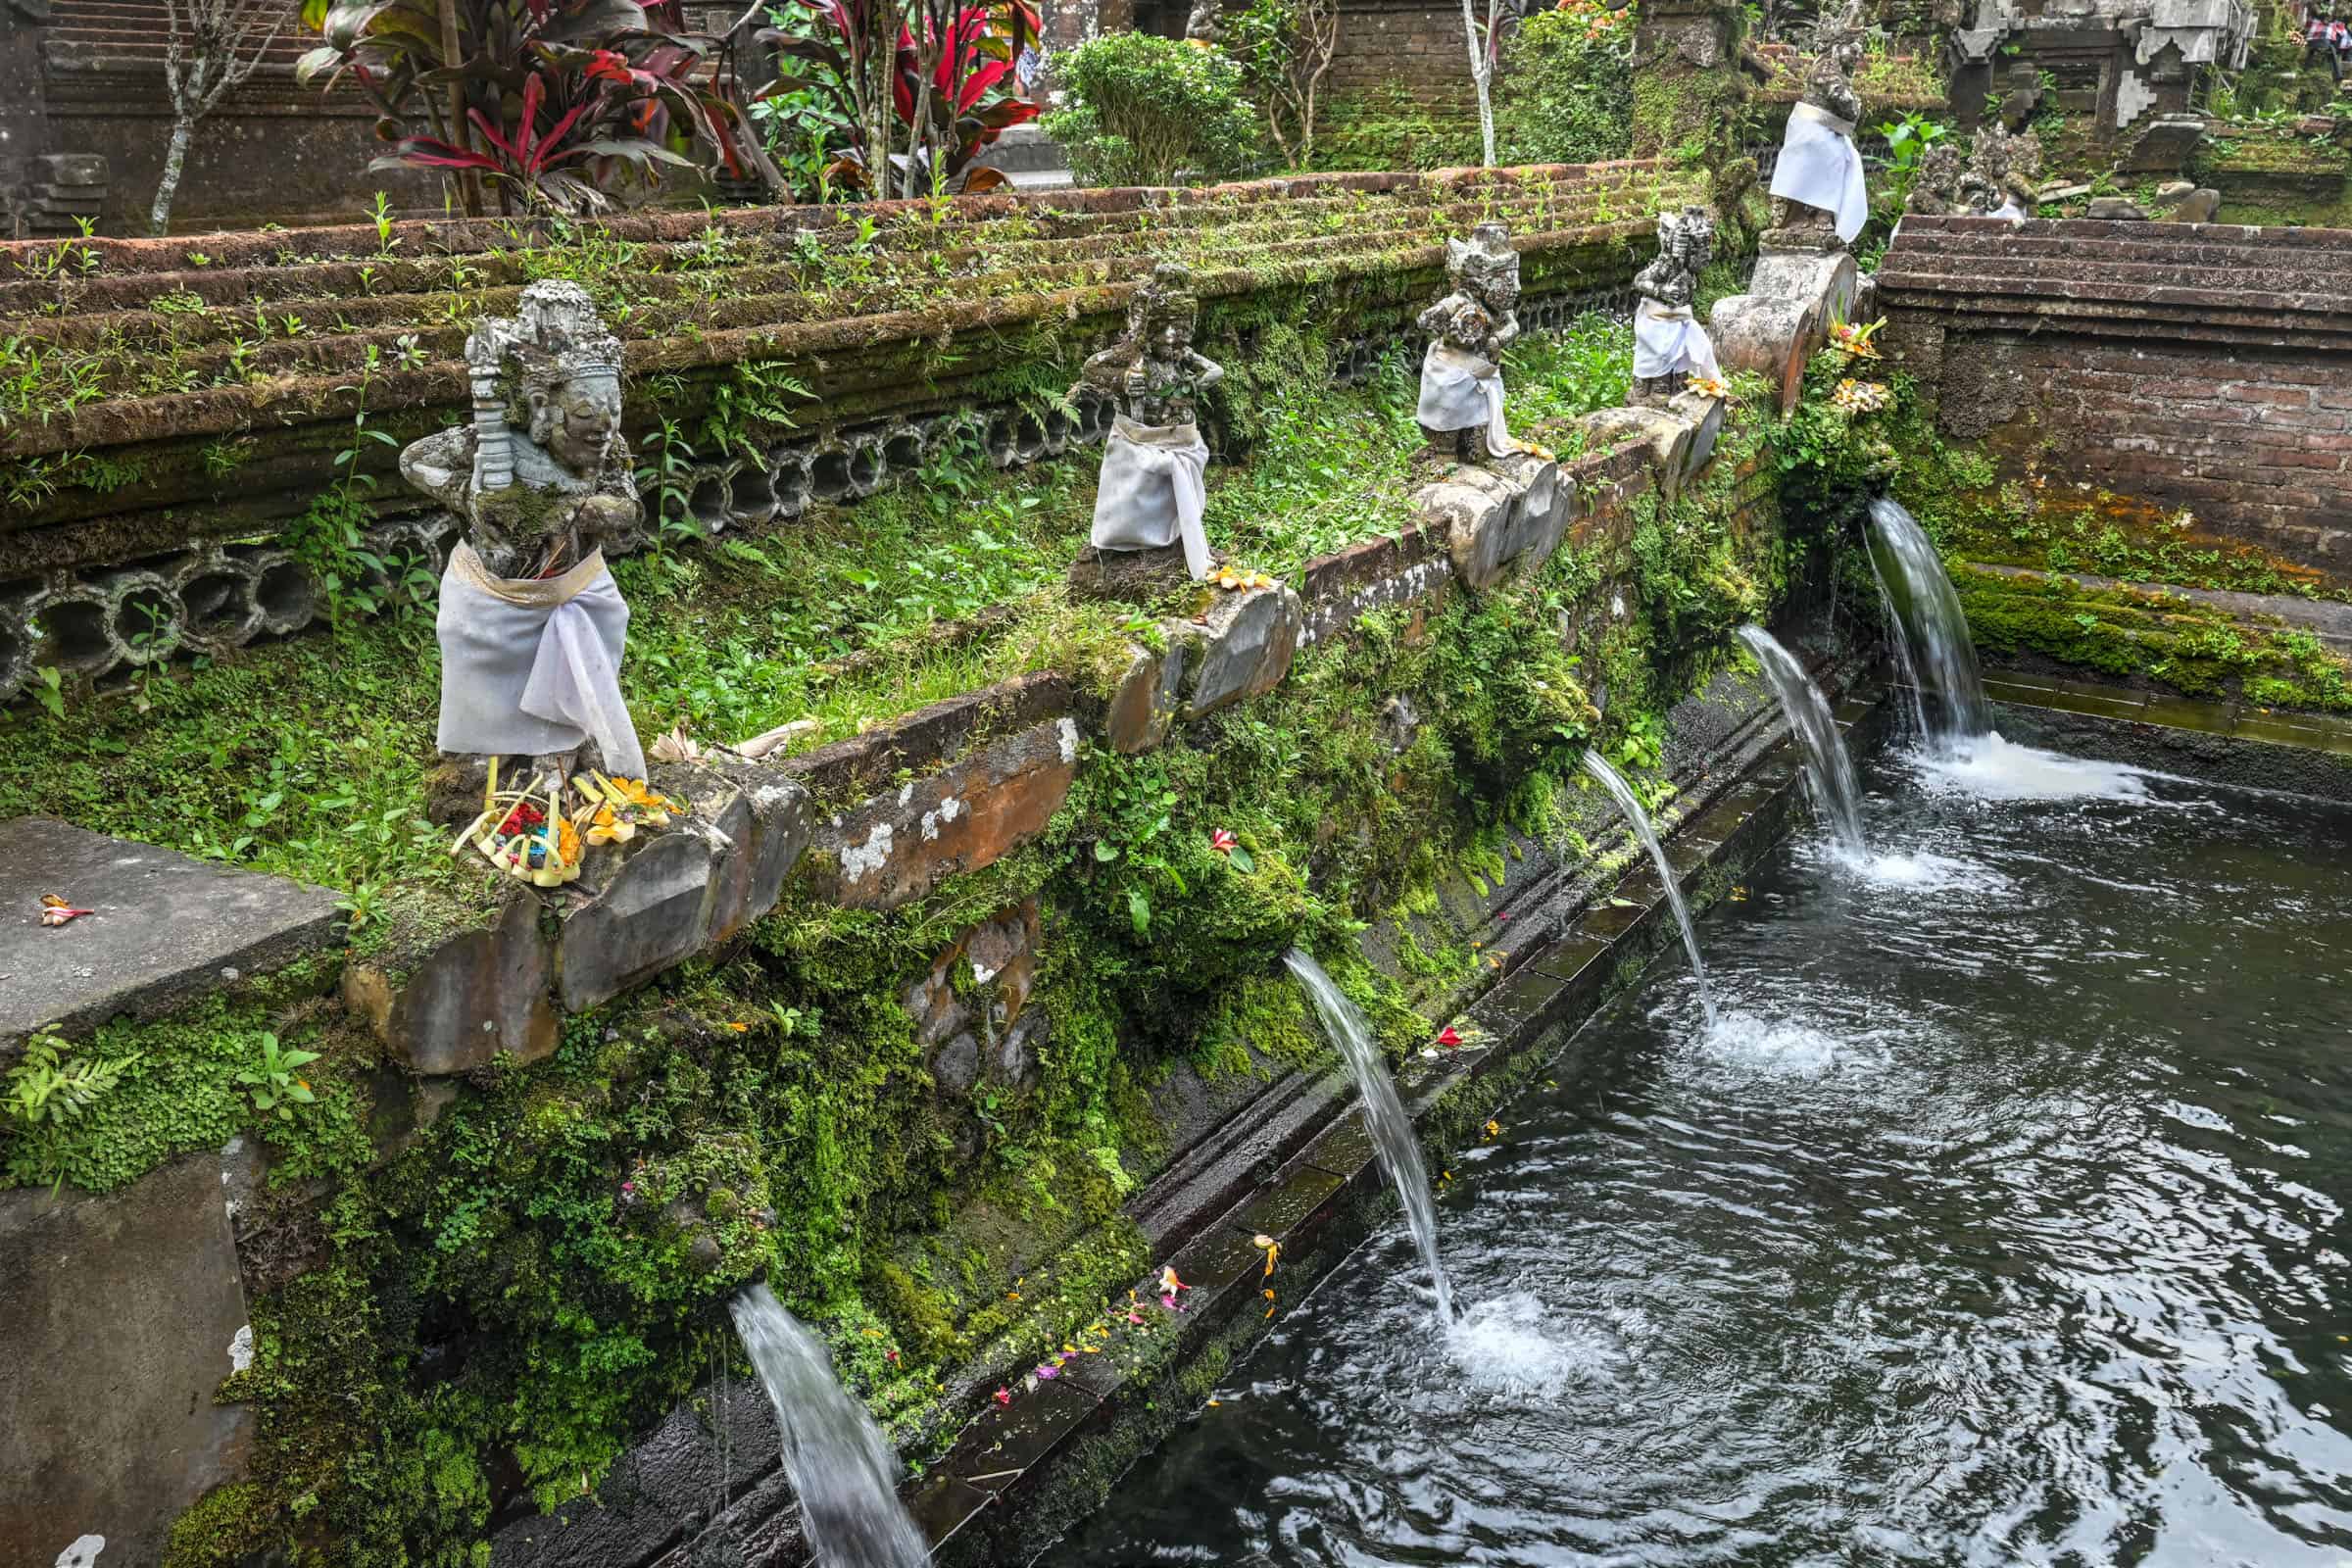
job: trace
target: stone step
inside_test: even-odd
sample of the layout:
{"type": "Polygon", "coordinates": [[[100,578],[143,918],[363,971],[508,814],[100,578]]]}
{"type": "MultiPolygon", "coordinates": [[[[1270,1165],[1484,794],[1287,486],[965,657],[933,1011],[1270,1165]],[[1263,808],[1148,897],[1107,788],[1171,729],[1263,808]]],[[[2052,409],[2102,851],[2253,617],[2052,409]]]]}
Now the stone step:
{"type": "MultiPolygon", "coordinates": [[[[2247,272],[2242,266],[2155,263],[2121,259],[2100,262],[2093,270],[2077,258],[1983,257],[1946,253],[1907,258],[1899,275],[1908,280],[1936,276],[1967,284],[1982,284],[1988,275],[2062,283],[2078,280],[2099,287],[2131,283],[2228,291],[2242,284],[2247,272]]],[[[2329,292],[2352,269],[2352,252],[2342,260],[2297,256],[2291,266],[2271,268],[2267,280],[2278,295],[2329,292]]]]}
{"type": "Polygon", "coordinates": [[[158,848],[111,838],[51,818],[27,816],[0,822],[0,863],[20,868],[20,888],[0,928],[0,1060],[12,1058],[36,1027],[81,1033],[117,1016],[155,1019],[244,978],[342,945],[345,921],[335,894],[279,877],[230,869],[158,848]],[[43,926],[37,900],[51,893],[92,912],[62,926],[43,926]]]}

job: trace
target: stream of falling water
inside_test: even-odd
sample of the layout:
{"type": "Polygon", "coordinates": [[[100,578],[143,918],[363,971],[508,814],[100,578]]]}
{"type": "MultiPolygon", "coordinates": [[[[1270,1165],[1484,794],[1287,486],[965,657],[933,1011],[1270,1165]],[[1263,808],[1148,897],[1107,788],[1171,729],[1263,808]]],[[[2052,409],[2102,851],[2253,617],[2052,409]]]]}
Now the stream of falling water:
{"type": "Polygon", "coordinates": [[[1678,925],[1697,985],[1706,1032],[1711,1036],[1717,1028],[1718,1016],[1689,908],[1650,819],[1629,783],[1595,752],[1588,749],[1583,759],[1586,770],[1610,794],[1650,857],[1678,925]]]}
{"type": "Polygon", "coordinates": [[[824,1344],[785,1309],[765,1284],[754,1284],[732,1299],[729,1312],[777,1414],[782,1435],[782,1462],[802,1507],[804,1534],[821,1568],[920,1568],[929,1555],[924,1539],[899,1499],[893,1483],[898,1466],[891,1446],[865,1410],[840,1386],[824,1344]]]}
{"type": "Polygon", "coordinates": [[[1449,1329],[1455,1320],[1451,1289],[1436,1246],[1436,1219],[1429,1179],[1412,1125],[1364,1017],[1309,954],[1295,948],[1286,956],[1285,963],[1305,989],[1327,1030],[1343,1055],[1360,1093],[1364,1115],[1379,1160],[1400,1200],[1415,1245],[1432,1281],[1439,1325],[1449,1329]]]}

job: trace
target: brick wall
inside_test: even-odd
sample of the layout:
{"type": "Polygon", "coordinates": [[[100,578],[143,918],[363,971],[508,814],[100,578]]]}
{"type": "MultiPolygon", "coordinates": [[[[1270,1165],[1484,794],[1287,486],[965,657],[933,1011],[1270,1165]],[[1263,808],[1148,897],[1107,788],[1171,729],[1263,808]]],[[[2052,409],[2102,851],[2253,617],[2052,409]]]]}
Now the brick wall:
{"type": "Polygon", "coordinates": [[[2038,220],[2012,225],[1989,219],[1906,219],[1878,274],[1888,354],[1935,398],[1938,427],[1947,438],[1982,442],[2010,475],[2095,486],[2174,512],[2188,510],[2203,530],[2244,540],[2339,576],[2352,576],[2352,231],[2038,220]]]}
{"type": "Polygon", "coordinates": [[[1334,93],[1362,92],[1393,85],[1425,102],[1469,105],[1473,96],[1460,8],[1422,0],[1350,0],[1343,6],[1340,35],[1327,84],[1334,93]]]}

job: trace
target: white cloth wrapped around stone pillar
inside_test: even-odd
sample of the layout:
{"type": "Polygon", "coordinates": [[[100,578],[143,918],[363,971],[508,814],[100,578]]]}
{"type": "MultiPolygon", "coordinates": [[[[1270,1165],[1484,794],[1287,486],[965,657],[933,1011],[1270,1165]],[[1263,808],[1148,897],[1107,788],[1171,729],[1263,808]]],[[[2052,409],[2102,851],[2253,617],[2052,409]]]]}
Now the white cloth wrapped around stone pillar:
{"type": "Polygon", "coordinates": [[[1202,523],[1205,497],[1204,478],[1207,450],[1194,422],[1151,427],[1119,415],[1104,444],[1091,542],[1097,549],[1127,550],[1162,548],[1181,539],[1190,574],[1196,580],[1206,577],[1210,555],[1202,523]]]}
{"type": "Polygon", "coordinates": [[[443,752],[472,755],[539,756],[570,751],[592,738],[599,744],[606,772],[631,778],[645,777],[645,760],[617,680],[630,612],[598,551],[560,576],[542,580],[493,576],[468,543],[461,542],[452,553],[441,585],[436,631],[443,659],[437,745],[443,752]]]}
{"type": "Polygon", "coordinates": [[[1498,367],[1480,357],[1439,341],[1432,341],[1425,355],[1417,413],[1418,422],[1429,430],[1447,431],[1484,427],[1488,452],[1494,457],[1508,457],[1518,450],[1509,437],[1504,412],[1504,387],[1498,367]]]}
{"type": "Polygon", "coordinates": [[[1719,364],[1708,333],[1689,307],[1670,308],[1657,301],[1644,298],[1637,308],[1635,318],[1635,349],[1633,373],[1637,378],[1653,379],[1682,371],[1720,380],[1719,364]]]}
{"type": "Polygon", "coordinates": [[[1850,244],[1868,219],[1868,200],[1862,161],[1853,139],[1855,126],[1813,105],[1801,101],[1792,107],[1770,187],[1772,197],[1789,199],[1834,214],[1836,231],[1841,240],[1850,244]]]}

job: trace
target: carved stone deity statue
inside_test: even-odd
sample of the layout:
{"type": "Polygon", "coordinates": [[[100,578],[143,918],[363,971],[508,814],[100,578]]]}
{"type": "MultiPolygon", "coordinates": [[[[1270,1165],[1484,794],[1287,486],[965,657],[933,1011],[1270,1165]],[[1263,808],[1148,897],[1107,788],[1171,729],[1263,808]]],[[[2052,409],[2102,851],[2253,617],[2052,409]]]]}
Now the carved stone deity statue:
{"type": "Polygon", "coordinates": [[[1479,223],[1467,240],[1448,240],[1446,263],[1451,291],[1420,315],[1417,326],[1431,338],[1423,364],[1417,417],[1434,453],[1471,464],[1519,451],[1507,432],[1500,355],[1520,333],[1515,312],[1520,292],[1519,258],[1502,223],[1479,223]]]}
{"type": "Polygon", "coordinates": [[[1223,377],[1223,368],[1192,348],[1200,309],[1188,268],[1163,261],[1137,290],[1130,304],[1127,331],[1117,343],[1088,359],[1071,398],[1089,390],[1111,401],[1117,411],[1102,458],[1091,543],[1098,553],[1161,549],[1181,541],[1189,573],[1196,581],[1206,576],[1211,560],[1202,525],[1206,449],[1198,424],[1200,397],[1223,377]]]}
{"type": "Polygon", "coordinates": [[[1659,252],[1633,281],[1641,301],[1635,312],[1635,353],[1630,402],[1636,406],[1663,405],[1684,390],[1690,374],[1718,380],[1721,373],[1713,344],[1704,326],[1695,319],[1692,305],[1700,276],[1712,255],[1713,221],[1705,207],[1686,206],[1680,214],[1661,214],[1658,222],[1659,252]]]}
{"type": "Polygon", "coordinates": [[[1949,141],[1931,144],[1921,154],[1905,203],[1905,212],[1927,216],[1946,216],[1971,212],[1963,196],[1964,169],[1962,155],[1949,141]]]}
{"type": "Polygon", "coordinates": [[[1852,78],[1863,58],[1864,29],[1860,0],[1834,1],[1823,10],[1814,37],[1815,52],[1800,101],[1792,107],[1769,191],[1774,199],[1774,240],[1785,246],[1835,249],[1850,244],[1868,219],[1868,202],[1862,163],[1853,139],[1864,110],[1852,78]]]}
{"type": "Polygon", "coordinates": [[[443,656],[438,742],[444,754],[532,759],[540,779],[561,788],[584,744],[595,741],[607,771],[637,780],[645,775],[643,756],[617,683],[629,612],[604,564],[602,545],[633,536],[644,515],[631,479],[621,422],[621,349],[578,284],[542,280],[524,288],[515,317],[481,320],[466,343],[474,411],[470,422],[415,441],[400,454],[401,474],[414,488],[453,509],[467,524],[443,575],[436,629],[443,656]]]}
{"type": "Polygon", "coordinates": [[[2040,145],[2034,137],[2010,133],[1998,121],[1988,120],[1978,128],[1961,187],[1964,211],[2003,218],[2031,217],[2039,205],[2035,179],[2040,170],[2040,145]]]}

